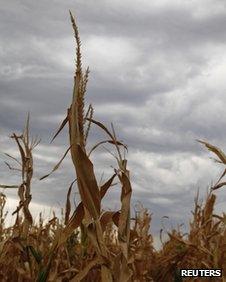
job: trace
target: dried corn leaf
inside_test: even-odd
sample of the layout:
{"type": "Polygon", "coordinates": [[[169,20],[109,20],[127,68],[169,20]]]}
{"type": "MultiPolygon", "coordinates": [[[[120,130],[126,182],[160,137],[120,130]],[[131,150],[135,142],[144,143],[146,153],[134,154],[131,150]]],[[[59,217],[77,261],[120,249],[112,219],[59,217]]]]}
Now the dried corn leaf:
{"type": "Polygon", "coordinates": [[[105,141],[102,141],[96,144],[90,151],[88,155],[89,157],[93,151],[98,147],[103,144],[109,143],[114,145],[117,144],[118,146],[122,146],[127,149],[126,145],[125,145],[122,143],[118,141],[107,140],[103,140],[105,141]]]}
{"type": "Polygon", "coordinates": [[[126,258],[128,258],[128,248],[129,244],[130,228],[130,202],[132,191],[130,181],[128,177],[125,173],[126,172],[121,172],[118,176],[122,185],[121,200],[121,213],[119,219],[119,225],[118,229],[119,235],[119,240],[121,243],[123,253],[126,258]]]}
{"type": "Polygon", "coordinates": [[[67,123],[68,121],[68,114],[65,119],[64,119],[56,133],[54,134],[53,138],[52,138],[50,143],[52,143],[54,140],[62,130],[67,123]]]}
{"type": "Polygon", "coordinates": [[[17,185],[5,185],[1,184],[0,187],[1,188],[19,188],[19,186],[17,185]]]}
{"type": "Polygon", "coordinates": [[[226,182],[222,182],[218,184],[211,188],[212,190],[216,190],[226,185],[226,182]]]}
{"type": "Polygon", "coordinates": [[[108,190],[111,186],[114,179],[116,175],[116,172],[109,180],[100,187],[100,195],[101,199],[104,197],[108,190]]]}
{"type": "Polygon", "coordinates": [[[76,169],[78,186],[81,197],[83,204],[87,209],[92,217],[96,220],[99,218],[100,212],[100,194],[95,176],[92,163],[82,149],[80,145],[76,145],[76,153],[77,151],[76,158],[76,169]]]}
{"type": "MultiPolygon", "coordinates": [[[[90,270],[97,265],[102,264],[103,262],[103,260],[99,257],[94,258],[82,271],[81,271],[72,279],[69,281],[74,282],[79,282],[86,277],[90,270]]],[[[104,280],[107,282],[108,282],[108,280],[104,280]]]]}
{"type": "Polygon", "coordinates": [[[71,208],[70,198],[72,187],[75,181],[73,181],[70,186],[68,190],[66,203],[65,214],[65,225],[68,223],[69,217],[70,216],[71,208]]]}
{"type": "Polygon", "coordinates": [[[104,212],[101,216],[100,221],[102,229],[103,233],[104,232],[107,226],[107,224],[113,222],[113,217],[119,212],[112,211],[114,212],[110,211],[108,211],[104,212]]]}
{"type": "Polygon", "coordinates": [[[226,164],[226,156],[223,151],[219,149],[219,148],[208,143],[200,140],[196,140],[199,142],[205,145],[208,149],[209,150],[216,154],[221,161],[225,164],[226,164]]]}
{"type": "Polygon", "coordinates": [[[48,177],[59,168],[62,162],[71,148],[71,145],[66,151],[63,156],[60,160],[54,167],[51,172],[46,175],[45,175],[38,180],[43,180],[43,179],[48,177]]]}

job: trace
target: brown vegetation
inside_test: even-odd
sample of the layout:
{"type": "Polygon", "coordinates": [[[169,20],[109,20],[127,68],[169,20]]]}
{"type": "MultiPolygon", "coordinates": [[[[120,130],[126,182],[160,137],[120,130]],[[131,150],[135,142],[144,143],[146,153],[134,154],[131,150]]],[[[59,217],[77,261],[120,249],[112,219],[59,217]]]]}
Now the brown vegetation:
{"type": "MultiPolygon", "coordinates": [[[[19,168],[14,168],[7,163],[9,168],[21,171],[22,183],[17,186],[0,185],[4,188],[17,188],[20,202],[16,210],[16,220],[13,226],[6,228],[4,207],[6,202],[6,197],[2,192],[0,196],[0,281],[54,281],[105,281],[103,282],[118,281],[124,282],[129,281],[182,281],[178,274],[179,268],[222,268],[226,274],[226,215],[215,215],[213,211],[216,198],[214,192],[226,183],[220,182],[226,173],[226,169],[218,182],[210,191],[204,205],[200,204],[197,196],[188,235],[182,234],[181,230],[173,230],[168,234],[169,239],[163,243],[160,251],[154,250],[152,237],[149,231],[151,217],[148,211],[142,208],[135,214],[135,218],[131,218],[130,209],[130,202],[132,190],[129,172],[127,168],[127,161],[124,156],[127,148],[124,144],[118,141],[113,126],[110,131],[105,125],[93,119],[93,109],[90,104],[85,115],[84,99],[89,72],[88,68],[83,74],[82,66],[79,33],[73,16],[70,14],[76,42],[76,65],[72,101],[65,118],[53,139],[58,135],[64,126],[68,125],[70,146],[64,156],[51,172],[56,170],[62,162],[67,152],[71,152],[71,157],[81,201],[75,210],[71,211],[70,197],[72,185],[70,187],[67,194],[65,211],[63,221],[55,216],[45,224],[41,215],[38,223],[33,221],[29,208],[31,197],[31,191],[33,170],[32,151],[39,142],[37,139],[30,141],[29,130],[29,117],[23,134],[19,136],[14,133],[12,137],[15,141],[20,152],[21,160],[8,156],[16,162],[19,168]],[[105,143],[112,144],[116,152],[117,167],[108,181],[101,186],[98,185],[90,155],[98,146],[105,143]],[[102,211],[102,200],[117,178],[121,189],[121,209],[116,211],[102,211]],[[88,152],[86,147],[89,130],[92,124],[99,127],[105,132],[107,139],[95,145],[92,150],[88,152]]],[[[210,150],[216,154],[222,164],[226,165],[226,156],[217,148],[205,142],[200,141],[210,150]]],[[[226,281],[225,277],[218,281],[226,281]]],[[[191,279],[185,281],[200,281],[191,279]]],[[[50,175],[46,174],[42,179],[50,175]]]]}

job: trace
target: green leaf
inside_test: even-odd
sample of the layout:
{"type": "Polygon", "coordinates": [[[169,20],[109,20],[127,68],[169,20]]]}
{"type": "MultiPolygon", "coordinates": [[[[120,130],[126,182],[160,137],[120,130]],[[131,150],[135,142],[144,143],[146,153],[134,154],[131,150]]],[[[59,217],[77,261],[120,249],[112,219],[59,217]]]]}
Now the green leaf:
{"type": "Polygon", "coordinates": [[[38,275],[37,282],[46,282],[48,277],[48,270],[46,269],[41,271],[40,272],[38,275]]]}
{"type": "Polygon", "coordinates": [[[33,247],[34,246],[28,246],[28,247],[35,259],[38,264],[40,264],[42,260],[42,256],[40,252],[36,251],[33,247]]]}

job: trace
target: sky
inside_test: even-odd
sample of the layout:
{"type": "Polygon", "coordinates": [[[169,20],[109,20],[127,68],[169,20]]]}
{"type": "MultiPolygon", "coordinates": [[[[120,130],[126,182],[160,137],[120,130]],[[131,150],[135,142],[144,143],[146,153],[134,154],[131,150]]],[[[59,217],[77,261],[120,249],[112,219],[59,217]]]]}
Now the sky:
{"type": "MultiPolygon", "coordinates": [[[[222,0],[188,0],[178,1],[174,0],[94,1],[71,0],[35,1],[0,1],[0,184],[20,184],[20,176],[14,171],[9,171],[3,162],[8,160],[4,153],[18,157],[16,145],[9,137],[12,132],[21,133],[27,114],[31,112],[31,131],[33,136],[37,135],[43,140],[34,151],[34,176],[32,189],[33,201],[31,205],[34,213],[49,208],[57,210],[64,206],[68,187],[75,177],[74,171],[70,157],[66,158],[60,168],[47,179],[40,181],[40,177],[51,171],[68,147],[67,128],[50,144],[51,138],[65,116],[71,101],[75,60],[75,44],[68,11],[70,9],[76,18],[82,43],[83,66],[91,68],[86,99],[86,105],[92,104],[94,108],[94,118],[109,126],[113,123],[119,139],[128,145],[129,150],[127,156],[133,189],[132,206],[135,210],[140,203],[152,213],[151,230],[156,237],[164,224],[165,231],[182,223],[188,225],[195,196],[198,188],[202,197],[205,198],[207,188],[218,178],[223,168],[211,160],[211,154],[196,139],[204,140],[226,150],[226,93],[226,2],[222,0]]],[[[103,146],[97,150],[91,158],[94,164],[98,182],[101,183],[109,177],[117,163],[103,146]]],[[[104,209],[119,209],[120,187],[113,186],[103,204],[104,209]]],[[[2,190],[8,197],[7,209],[12,210],[18,199],[16,190],[2,190]]],[[[223,188],[217,192],[217,211],[222,213],[226,199],[226,193],[223,188]]],[[[93,126],[90,132],[90,145],[105,138],[104,134],[93,126]]],[[[79,203],[79,196],[74,186],[73,196],[75,203],[79,203]]]]}

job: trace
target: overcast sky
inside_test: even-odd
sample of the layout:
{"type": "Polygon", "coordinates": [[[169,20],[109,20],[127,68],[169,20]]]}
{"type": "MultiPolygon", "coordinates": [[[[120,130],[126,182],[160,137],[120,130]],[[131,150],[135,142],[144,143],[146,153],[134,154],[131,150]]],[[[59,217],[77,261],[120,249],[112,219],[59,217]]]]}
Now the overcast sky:
{"type": "MultiPolygon", "coordinates": [[[[199,186],[204,197],[207,188],[220,174],[221,168],[208,158],[212,155],[194,140],[203,139],[226,150],[226,2],[222,0],[188,0],[178,1],[174,0],[106,1],[77,0],[71,1],[15,1],[0,0],[0,167],[0,183],[15,184],[20,182],[19,175],[5,168],[3,151],[17,157],[16,146],[8,136],[13,132],[21,133],[28,110],[31,114],[31,127],[33,135],[39,135],[43,141],[34,152],[35,170],[32,193],[36,211],[45,206],[58,208],[64,205],[67,189],[74,177],[74,172],[70,159],[66,159],[61,168],[47,179],[42,181],[37,179],[50,171],[68,147],[67,129],[58,137],[52,146],[48,143],[65,115],[71,99],[73,83],[75,45],[68,10],[76,16],[82,42],[83,66],[91,69],[86,100],[87,104],[92,103],[95,110],[95,119],[102,121],[108,126],[113,122],[119,138],[129,146],[128,161],[133,187],[133,206],[139,201],[153,213],[152,230],[156,235],[161,227],[161,216],[169,216],[166,226],[188,223],[193,205],[193,199],[199,186]]],[[[92,156],[99,182],[102,171],[104,181],[111,174],[116,163],[104,148],[100,149],[92,156]]],[[[119,188],[113,187],[104,203],[104,208],[119,208],[119,188]]],[[[218,192],[218,210],[221,211],[226,199],[226,194],[223,189],[218,192]]],[[[103,135],[93,127],[90,133],[92,142],[103,139],[103,135]]],[[[8,191],[9,207],[15,204],[17,198],[16,191],[8,191]]],[[[74,194],[78,203],[78,196],[75,188],[74,194]]]]}

